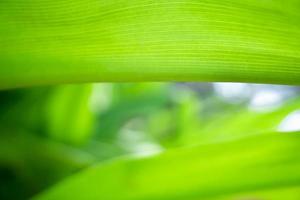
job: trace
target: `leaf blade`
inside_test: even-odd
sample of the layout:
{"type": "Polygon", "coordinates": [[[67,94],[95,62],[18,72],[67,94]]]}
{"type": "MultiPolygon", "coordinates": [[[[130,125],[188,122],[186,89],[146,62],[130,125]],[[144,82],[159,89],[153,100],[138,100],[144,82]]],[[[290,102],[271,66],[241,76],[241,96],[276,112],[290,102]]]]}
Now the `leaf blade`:
{"type": "Polygon", "coordinates": [[[3,46],[0,51],[0,61],[2,66],[0,70],[0,88],[7,88],[60,83],[102,81],[222,81],[299,84],[300,77],[300,53],[299,2],[292,0],[263,2],[255,0],[241,2],[236,0],[230,0],[223,2],[212,0],[201,1],[187,0],[178,2],[162,1],[118,1],[102,2],[91,0],[54,3],[50,1],[39,3],[32,1],[23,2],[15,0],[1,2],[1,10],[0,31],[1,37],[0,41],[3,46]]]}
{"type": "Polygon", "coordinates": [[[295,134],[283,135],[269,134],[227,143],[201,146],[194,148],[178,150],[150,158],[134,160],[119,160],[93,167],[86,171],[68,179],[55,187],[37,197],[36,199],[58,199],[62,198],[81,199],[117,199],[121,200],[134,199],[146,200],[151,199],[196,199],[209,198],[213,199],[219,196],[247,193],[255,191],[298,186],[300,182],[299,165],[299,155],[295,153],[299,146],[299,134],[295,134]]]}

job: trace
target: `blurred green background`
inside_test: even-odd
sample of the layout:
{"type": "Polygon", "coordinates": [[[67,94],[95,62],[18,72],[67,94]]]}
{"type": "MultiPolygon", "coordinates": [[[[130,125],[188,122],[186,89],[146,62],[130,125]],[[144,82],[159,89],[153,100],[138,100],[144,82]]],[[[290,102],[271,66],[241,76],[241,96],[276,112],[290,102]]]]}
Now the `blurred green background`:
{"type": "Polygon", "coordinates": [[[66,85],[26,89],[0,91],[0,199],[27,199],[80,170],[97,163],[125,156],[138,157],[145,157],[160,153],[172,148],[177,148],[230,141],[249,136],[262,134],[272,131],[287,132],[300,130],[300,88],[291,86],[233,83],[101,83],[81,85],[66,85]]]}

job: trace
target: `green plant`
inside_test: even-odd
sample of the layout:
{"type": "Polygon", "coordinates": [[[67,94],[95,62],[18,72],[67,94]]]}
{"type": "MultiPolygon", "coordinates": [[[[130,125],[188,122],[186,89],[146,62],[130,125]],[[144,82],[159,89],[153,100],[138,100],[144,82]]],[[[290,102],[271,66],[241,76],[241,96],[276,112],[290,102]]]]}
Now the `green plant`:
{"type": "Polygon", "coordinates": [[[4,0],[0,2],[0,120],[0,178],[0,198],[19,199],[27,198],[40,199],[103,199],[107,200],[204,199],[241,199],[248,197],[272,200],[287,199],[296,200],[300,198],[300,157],[298,151],[300,136],[298,132],[278,133],[277,126],[286,115],[300,108],[299,98],[291,99],[275,110],[264,113],[249,111],[243,103],[236,106],[222,101],[209,93],[207,98],[199,99],[195,91],[164,83],[139,83],[143,81],[217,81],[298,85],[300,81],[300,2],[296,0],[242,0],[188,0],[176,1],[134,0],[130,1],[120,0],[105,1],[87,0],[40,1],[4,0]],[[164,153],[144,158],[131,156],[146,145],[164,153]],[[58,85],[68,83],[121,82],[128,81],[137,83],[58,85]],[[221,109],[210,109],[209,114],[203,109],[212,105],[221,109]]]}

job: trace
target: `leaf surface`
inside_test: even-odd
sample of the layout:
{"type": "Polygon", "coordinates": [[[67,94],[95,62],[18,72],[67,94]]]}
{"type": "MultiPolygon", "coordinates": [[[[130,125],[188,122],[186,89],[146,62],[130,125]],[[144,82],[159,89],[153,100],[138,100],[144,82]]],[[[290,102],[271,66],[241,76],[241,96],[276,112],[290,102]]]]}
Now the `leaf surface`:
{"type": "Polygon", "coordinates": [[[59,1],[13,0],[0,2],[0,89],[26,86],[65,83],[106,81],[220,81],[300,84],[300,3],[296,0],[276,0],[272,1],[250,0],[228,0],[224,1],[214,0],[185,0],[177,1],[133,0],[129,1],[123,0],[77,0],[71,1],[67,0],[59,1]]]}
{"type": "MultiPolygon", "coordinates": [[[[291,188],[290,196],[294,194],[290,199],[296,199],[297,192],[293,191],[299,191],[300,177],[299,169],[300,165],[298,152],[300,137],[299,133],[283,134],[273,133],[224,143],[172,150],[156,156],[140,159],[121,159],[94,166],[62,182],[45,192],[35,198],[40,200],[55,199],[79,199],[134,200],[175,200],[198,199],[215,199],[219,197],[247,194],[259,194],[263,191],[279,189],[284,193],[285,188],[291,188]]],[[[274,193],[262,192],[265,196],[274,195],[274,193]]]]}

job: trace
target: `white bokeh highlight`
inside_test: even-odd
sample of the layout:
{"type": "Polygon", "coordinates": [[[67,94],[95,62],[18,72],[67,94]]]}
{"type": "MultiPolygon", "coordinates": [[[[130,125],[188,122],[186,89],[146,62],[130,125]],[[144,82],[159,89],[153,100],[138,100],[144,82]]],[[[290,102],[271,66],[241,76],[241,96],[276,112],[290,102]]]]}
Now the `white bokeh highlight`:
{"type": "Polygon", "coordinates": [[[291,113],[286,117],[285,117],[279,125],[277,129],[278,131],[283,132],[287,132],[300,131],[300,110],[297,110],[291,113]]]}

